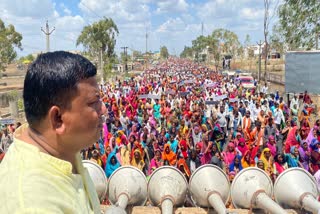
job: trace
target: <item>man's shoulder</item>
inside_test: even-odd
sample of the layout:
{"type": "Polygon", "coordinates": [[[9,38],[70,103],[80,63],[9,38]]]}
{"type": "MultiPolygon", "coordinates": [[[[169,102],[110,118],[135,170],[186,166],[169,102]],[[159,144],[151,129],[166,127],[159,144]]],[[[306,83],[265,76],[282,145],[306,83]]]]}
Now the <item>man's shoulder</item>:
{"type": "Polygon", "coordinates": [[[65,180],[54,176],[44,172],[35,170],[27,171],[22,170],[17,172],[7,170],[6,176],[0,180],[0,186],[5,188],[0,188],[0,194],[3,200],[6,201],[6,206],[0,206],[0,213],[7,213],[8,210],[11,213],[64,213],[65,210],[75,210],[76,206],[76,191],[71,188],[73,186],[65,180]]]}

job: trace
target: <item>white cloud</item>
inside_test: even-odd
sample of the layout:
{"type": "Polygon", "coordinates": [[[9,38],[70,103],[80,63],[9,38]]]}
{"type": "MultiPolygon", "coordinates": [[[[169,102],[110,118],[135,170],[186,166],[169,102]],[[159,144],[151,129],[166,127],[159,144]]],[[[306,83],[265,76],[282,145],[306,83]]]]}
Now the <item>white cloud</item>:
{"type": "Polygon", "coordinates": [[[161,14],[161,13],[178,12],[185,12],[187,11],[189,6],[187,2],[184,0],[160,0],[156,2],[157,6],[156,13],[161,14]]]}
{"type": "Polygon", "coordinates": [[[55,7],[54,3],[50,0],[34,0],[30,1],[22,0],[1,0],[0,3],[0,11],[3,13],[11,14],[16,16],[19,17],[30,17],[34,18],[49,17],[53,15],[54,13],[54,7],[55,7]]]}
{"type": "Polygon", "coordinates": [[[98,19],[104,16],[110,17],[118,23],[143,21],[145,22],[149,20],[151,15],[149,8],[147,4],[144,3],[147,1],[139,0],[141,1],[124,0],[120,1],[116,0],[81,0],[78,6],[85,15],[90,18],[98,19]]]}
{"type": "Polygon", "coordinates": [[[184,22],[179,17],[174,19],[173,18],[169,18],[167,21],[160,25],[158,29],[156,31],[160,33],[175,32],[179,31],[183,31],[184,30],[186,26],[184,22]]]}
{"type": "Polygon", "coordinates": [[[57,18],[55,24],[56,29],[65,32],[79,31],[82,30],[83,26],[85,25],[85,21],[84,20],[81,16],[77,15],[75,16],[65,16],[57,18]]]}
{"type": "MultiPolygon", "coordinates": [[[[262,38],[263,22],[263,1],[251,0],[211,0],[201,1],[175,0],[77,0],[78,11],[74,11],[68,0],[61,3],[54,3],[58,0],[0,0],[0,18],[7,24],[11,23],[15,26],[17,31],[23,34],[23,42],[24,49],[23,54],[37,51],[41,51],[45,49],[45,37],[39,27],[44,27],[47,19],[51,29],[54,25],[56,29],[51,36],[51,50],[72,50],[76,48],[75,43],[84,25],[91,24],[105,16],[112,18],[117,25],[120,33],[117,38],[116,51],[121,52],[120,46],[125,46],[145,52],[145,39],[146,27],[148,32],[148,50],[158,50],[161,45],[166,45],[171,53],[176,52],[178,55],[185,45],[191,45],[191,41],[201,34],[201,23],[204,22],[204,35],[211,34],[214,29],[221,28],[226,28],[235,32],[239,35],[240,39],[249,33],[253,40],[258,40],[262,38]]],[[[275,2],[279,0],[271,0],[275,2]]]]}
{"type": "Polygon", "coordinates": [[[152,27],[151,22],[151,15],[150,6],[146,3],[150,3],[154,0],[138,0],[134,1],[130,0],[124,0],[120,1],[116,0],[81,0],[78,6],[83,13],[85,20],[90,20],[90,22],[96,21],[104,16],[112,18],[118,27],[119,31],[119,35],[117,38],[116,51],[119,52],[121,51],[120,47],[124,46],[128,46],[134,49],[145,50],[145,38],[146,28],[148,29],[150,42],[148,46],[152,49],[151,38],[152,27]]]}
{"type": "Polygon", "coordinates": [[[252,20],[260,18],[264,16],[264,9],[247,8],[243,8],[240,12],[241,17],[245,18],[243,19],[248,19],[252,20]]]}
{"type": "Polygon", "coordinates": [[[63,5],[58,5],[63,9],[65,9],[66,16],[61,16],[56,9],[56,3],[50,0],[34,0],[30,1],[16,0],[0,0],[0,18],[7,24],[13,24],[15,27],[17,32],[21,33],[23,37],[22,43],[23,51],[18,53],[21,55],[25,55],[31,53],[45,51],[45,36],[40,29],[41,27],[45,28],[46,20],[48,20],[50,29],[51,31],[55,26],[56,30],[50,35],[51,50],[74,50],[76,39],[85,23],[84,19],[79,15],[74,16],[68,15],[68,9],[63,5]]]}
{"type": "Polygon", "coordinates": [[[70,16],[72,13],[70,9],[68,9],[64,3],[60,3],[60,6],[65,14],[66,15],[70,16]]]}

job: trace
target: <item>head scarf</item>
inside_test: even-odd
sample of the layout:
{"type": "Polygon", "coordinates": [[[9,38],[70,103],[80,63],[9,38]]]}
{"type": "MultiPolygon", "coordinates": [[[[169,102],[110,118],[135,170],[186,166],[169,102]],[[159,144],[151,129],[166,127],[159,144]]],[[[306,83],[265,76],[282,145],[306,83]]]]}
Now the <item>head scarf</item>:
{"type": "Polygon", "coordinates": [[[243,168],[245,168],[254,166],[254,160],[252,158],[250,152],[251,154],[250,150],[247,150],[243,155],[241,160],[241,164],[243,168]],[[249,155],[250,161],[249,159],[249,164],[246,160],[246,156],[249,155]]]}
{"type": "Polygon", "coordinates": [[[296,148],[295,146],[291,146],[290,149],[290,153],[293,155],[288,155],[287,158],[288,158],[287,162],[289,167],[297,167],[299,166],[298,161],[299,163],[299,157],[295,157],[293,156],[295,148],[296,148]]]}
{"type": "Polygon", "coordinates": [[[136,150],[135,148],[133,155],[131,163],[131,165],[140,169],[141,170],[142,170],[145,164],[143,159],[142,154],[139,148],[137,148],[136,150]],[[135,153],[139,153],[139,157],[140,156],[138,160],[136,160],[135,155],[135,153]]]}
{"type": "Polygon", "coordinates": [[[247,145],[245,143],[245,139],[244,138],[240,138],[239,141],[239,145],[238,143],[237,149],[242,153],[240,154],[244,155],[248,149],[247,145]],[[241,147],[240,143],[244,143],[243,147],[242,145],[241,147]]]}
{"type": "MultiPolygon", "coordinates": [[[[268,152],[272,152],[270,150],[269,148],[266,148],[262,151],[260,159],[264,164],[264,168],[265,172],[267,170],[271,170],[272,173],[273,171],[273,165],[271,163],[270,158],[269,156],[269,160],[266,158],[265,153],[268,152]],[[269,168],[271,169],[268,169],[269,168]]],[[[271,153],[270,153],[270,157],[271,155],[271,153]]]]}
{"type": "Polygon", "coordinates": [[[185,157],[185,160],[188,156],[188,151],[187,144],[186,140],[181,140],[180,143],[181,148],[181,152],[183,156],[184,159],[185,157]],[[182,149],[182,145],[184,148],[185,149],[182,149]]]}
{"type": "Polygon", "coordinates": [[[273,141],[275,140],[275,139],[273,135],[270,135],[268,139],[270,141],[268,142],[273,141]]]}
{"type": "Polygon", "coordinates": [[[239,169],[240,172],[243,168],[241,162],[242,157],[240,155],[236,155],[233,160],[233,161],[229,167],[229,171],[235,171],[235,167],[236,167],[240,168],[239,169]],[[238,166],[235,165],[235,160],[238,159],[239,161],[239,162],[238,166]]]}
{"type": "Polygon", "coordinates": [[[319,142],[317,139],[313,139],[311,142],[310,147],[313,151],[315,151],[319,148],[316,146],[320,143],[319,142]]]}
{"type": "Polygon", "coordinates": [[[298,145],[299,147],[299,143],[296,138],[296,132],[298,127],[296,126],[294,127],[289,131],[288,136],[286,142],[286,153],[289,153],[290,152],[290,148],[293,146],[294,146],[298,145]]]}
{"type": "Polygon", "coordinates": [[[177,164],[178,167],[183,166],[185,172],[188,177],[190,177],[191,174],[189,168],[186,163],[185,159],[179,159],[178,163],[177,164]]]}
{"type": "Polygon", "coordinates": [[[162,157],[163,161],[166,161],[167,160],[171,166],[175,165],[177,160],[177,156],[176,155],[171,149],[169,144],[165,144],[164,149],[162,153],[162,157]],[[167,155],[166,150],[168,148],[169,148],[169,152],[167,155]]]}
{"type": "MultiPolygon", "coordinates": [[[[230,165],[234,159],[236,154],[236,153],[235,149],[233,152],[229,152],[229,150],[225,151],[227,152],[222,153],[224,156],[224,160],[227,165],[230,165]]],[[[228,145],[228,147],[233,148],[235,147],[234,144],[235,143],[230,142],[228,145]]]]}
{"type": "Polygon", "coordinates": [[[121,166],[119,161],[118,160],[116,156],[116,152],[114,151],[112,152],[108,155],[108,157],[106,165],[105,171],[107,178],[109,178],[113,172],[121,166]],[[114,157],[116,161],[116,164],[114,165],[112,165],[111,160],[114,157]]]}
{"type": "Polygon", "coordinates": [[[319,128],[316,126],[314,126],[309,133],[306,140],[308,144],[309,147],[313,139],[315,139],[313,132],[314,130],[318,130],[319,128]]]}

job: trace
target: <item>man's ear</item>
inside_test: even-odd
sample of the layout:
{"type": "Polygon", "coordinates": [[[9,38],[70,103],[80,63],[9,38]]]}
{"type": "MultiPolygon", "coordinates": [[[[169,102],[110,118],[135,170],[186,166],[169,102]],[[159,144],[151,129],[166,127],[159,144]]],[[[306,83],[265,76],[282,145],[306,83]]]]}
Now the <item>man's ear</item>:
{"type": "Polygon", "coordinates": [[[48,114],[50,122],[52,129],[54,129],[55,130],[57,134],[61,134],[65,132],[65,124],[63,123],[62,116],[62,112],[60,107],[56,106],[52,106],[49,110],[48,114]]]}

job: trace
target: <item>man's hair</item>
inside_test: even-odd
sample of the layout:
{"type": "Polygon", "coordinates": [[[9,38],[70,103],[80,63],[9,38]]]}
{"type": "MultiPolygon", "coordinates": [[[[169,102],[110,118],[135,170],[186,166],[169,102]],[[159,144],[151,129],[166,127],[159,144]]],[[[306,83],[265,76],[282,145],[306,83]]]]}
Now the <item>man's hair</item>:
{"type": "Polygon", "coordinates": [[[28,67],[24,83],[23,96],[25,112],[26,118],[30,126],[37,124],[46,116],[50,108],[55,105],[61,108],[69,108],[71,101],[77,91],[77,83],[82,80],[87,79],[96,75],[96,67],[87,59],[83,56],[62,51],[58,51],[56,52],[51,52],[39,55],[35,61],[28,67]]]}

